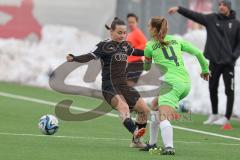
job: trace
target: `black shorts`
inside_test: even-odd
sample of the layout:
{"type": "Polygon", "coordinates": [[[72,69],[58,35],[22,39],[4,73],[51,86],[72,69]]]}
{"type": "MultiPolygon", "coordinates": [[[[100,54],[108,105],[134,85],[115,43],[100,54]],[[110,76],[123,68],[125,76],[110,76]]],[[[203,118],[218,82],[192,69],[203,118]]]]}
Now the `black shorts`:
{"type": "Polygon", "coordinates": [[[132,110],[136,104],[136,103],[140,97],[140,95],[137,90],[131,87],[127,86],[127,84],[121,84],[113,86],[113,85],[108,83],[106,84],[103,83],[102,88],[102,93],[106,101],[112,106],[111,102],[112,98],[116,95],[121,95],[125,98],[126,102],[129,106],[129,109],[132,110]]]}
{"type": "Polygon", "coordinates": [[[143,69],[144,63],[141,61],[136,61],[138,62],[134,62],[128,63],[127,70],[126,68],[127,72],[127,80],[130,81],[134,81],[132,82],[137,83],[139,79],[140,78],[143,71],[143,69]]]}
{"type": "Polygon", "coordinates": [[[139,72],[129,72],[127,76],[127,80],[130,81],[134,81],[132,82],[137,83],[140,77],[141,77],[142,71],[137,71],[139,72]]]}

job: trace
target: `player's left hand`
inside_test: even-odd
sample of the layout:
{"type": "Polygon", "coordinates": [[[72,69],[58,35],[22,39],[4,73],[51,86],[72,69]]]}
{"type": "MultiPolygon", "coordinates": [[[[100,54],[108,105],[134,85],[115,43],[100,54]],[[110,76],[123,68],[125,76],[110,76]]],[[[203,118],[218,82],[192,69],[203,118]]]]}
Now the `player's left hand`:
{"type": "Polygon", "coordinates": [[[210,74],[208,73],[201,73],[200,77],[201,75],[201,79],[202,78],[207,81],[209,81],[210,74]]]}
{"type": "Polygon", "coordinates": [[[67,61],[69,62],[73,62],[73,57],[75,57],[71,54],[68,54],[66,57],[67,61]]]}

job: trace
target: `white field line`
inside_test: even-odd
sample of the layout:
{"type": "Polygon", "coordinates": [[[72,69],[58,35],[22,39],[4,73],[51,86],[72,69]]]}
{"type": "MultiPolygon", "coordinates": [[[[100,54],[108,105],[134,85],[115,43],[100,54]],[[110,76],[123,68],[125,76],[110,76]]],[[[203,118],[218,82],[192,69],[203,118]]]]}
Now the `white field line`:
{"type": "MultiPolygon", "coordinates": [[[[11,98],[19,100],[23,100],[27,101],[32,102],[43,104],[54,106],[58,103],[54,102],[39,99],[23,96],[13,94],[2,92],[0,92],[0,96],[11,98]]],[[[215,133],[209,132],[193,129],[182,127],[176,126],[172,126],[176,129],[192,132],[207,135],[229,139],[240,141],[240,138],[224,135],[219,134],[215,133]]],[[[87,109],[86,109],[75,106],[71,106],[71,110],[72,109],[80,111],[83,111],[86,112],[91,110],[87,109]]],[[[110,113],[108,113],[105,115],[112,117],[118,117],[118,115],[110,113]]]]}
{"type": "MultiPolygon", "coordinates": [[[[52,138],[69,139],[80,139],[93,140],[97,140],[114,141],[131,141],[131,139],[117,138],[101,137],[88,137],[72,136],[61,136],[51,135],[35,134],[18,133],[14,133],[0,132],[0,135],[11,136],[15,136],[32,137],[39,137],[52,138]]],[[[175,143],[190,144],[199,144],[216,145],[233,146],[240,146],[240,144],[232,143],[223,143],[201,142],[191,141],[193,142],[185,141],[174,141],[175,143]]]]}

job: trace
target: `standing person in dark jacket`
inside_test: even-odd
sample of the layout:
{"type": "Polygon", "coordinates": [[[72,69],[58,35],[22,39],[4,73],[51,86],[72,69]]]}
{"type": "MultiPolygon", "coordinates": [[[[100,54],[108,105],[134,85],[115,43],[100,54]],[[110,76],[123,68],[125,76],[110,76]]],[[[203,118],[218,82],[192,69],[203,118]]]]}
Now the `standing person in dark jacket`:
{"type": "Polygon", "coordinates": [[[228,123],[232,113],[234,101],[234,71],[235,63],[240,54],[240,22],[236,18],[236,13],[231,8],[231,2],[228,0],[219,0],[218,12],[220,13],[204,14],[198,13],[182,7],[173,7],[168,10],[168,14],[174,14],[177,12],[186,17],[196,22],[201,24],[206,27],[207,33],[207,39],[204,54],[206,58],[210,61],[210,65],[211,77],[209,81],[209,85],[210,97],[212,105],[212,115],[209,116],[208,120],[203,123],[206,124],[212,124],[223,125],[228,123]],[[218,113],[218,90],[219,80],[222,73],[225,86],[225,93],[227,97],[227,106],[226,113],[224,117],[219,118],[218,113]]]}

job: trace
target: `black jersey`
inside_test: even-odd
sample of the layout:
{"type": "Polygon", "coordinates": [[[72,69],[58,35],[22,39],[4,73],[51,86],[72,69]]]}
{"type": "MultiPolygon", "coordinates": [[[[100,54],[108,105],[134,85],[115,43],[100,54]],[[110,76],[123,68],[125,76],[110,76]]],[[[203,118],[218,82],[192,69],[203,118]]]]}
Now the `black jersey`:
{"type": "Polygon", "coordinates": [[[123,96],[125,99],[130,108],[131,109],[136,103],[140,96],[139,94],[134,88],[127,86],[126,82],[127,74],[126,67],[127,69],[127,57],[131,55],[138,56],[142,56],[144,55],[144,51],[132,48],[126,41],[119,43],[116,42],[111,40],[106,40],[101,42],[96,45],[96,49],[89,53],[84,55],[79,56],[75,56],[71,55],[73,57],[73,61],[78,61],[76,62],[84,63],[94,59],[99,59],[101,60],[102,70],[102,91],[103,95],[107,102],[111,105],[111,101],[114,96],[118,94],[123,96]]]}
{"type": "Polygon", "coordinates": [[[101,60],[102,68],[102,79],[103,83],[108,81],[114,84],[119,84],[124,83],[126,82],[126,78],[127,72],[126,74],[127,62],[127,57],[131,55],[136,55],[143,56],[144,52],[142,50],[138,50],[133,48],[125,41],[121,43],[118,43],[114,41],[110,40],[106,40],[101,42],[96,45],[96,49],[89,54],[93,55],[95,59],[99,59],[101,60]]]}

